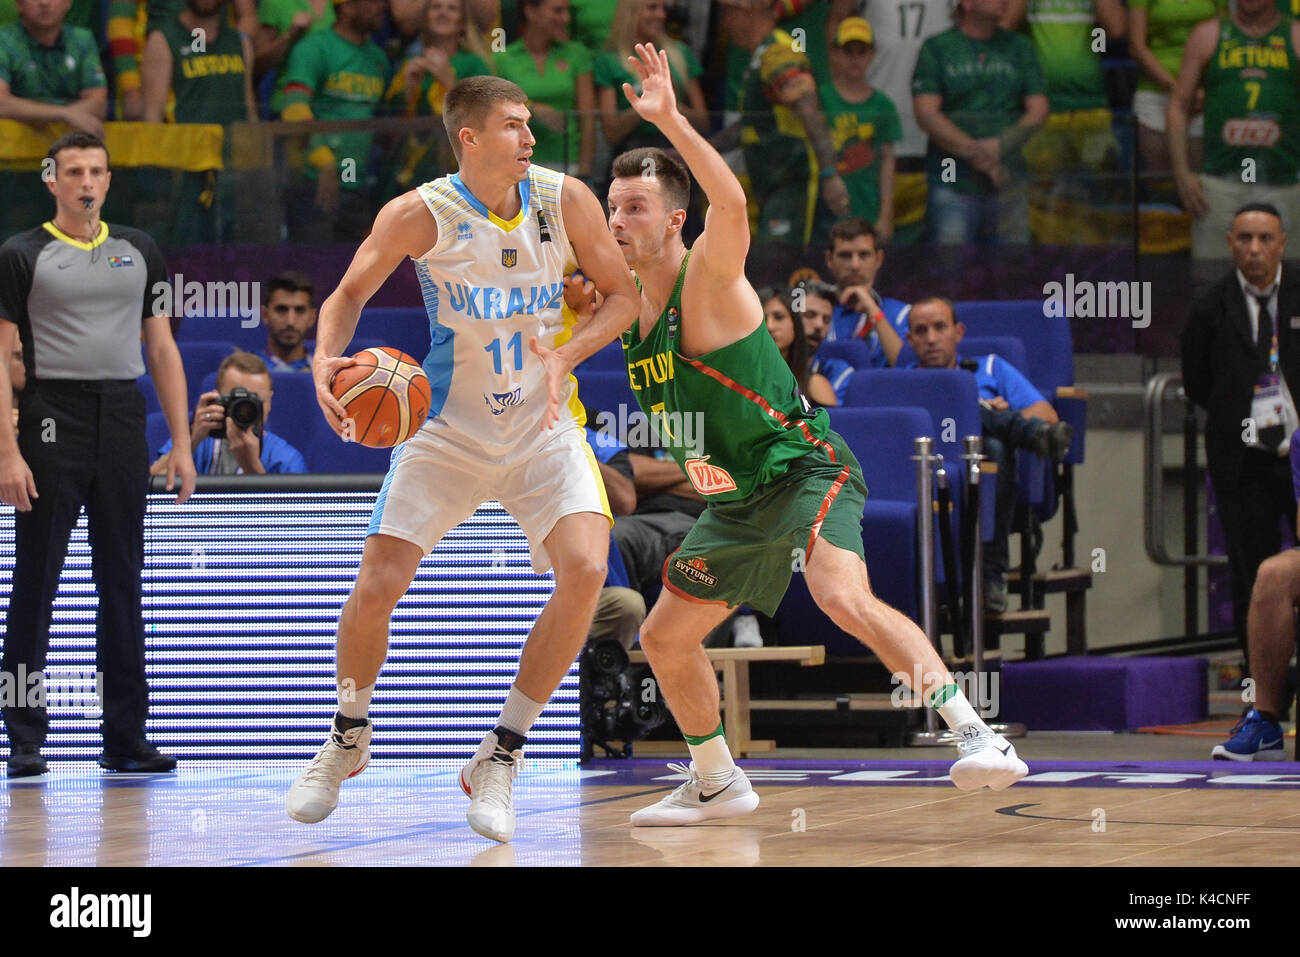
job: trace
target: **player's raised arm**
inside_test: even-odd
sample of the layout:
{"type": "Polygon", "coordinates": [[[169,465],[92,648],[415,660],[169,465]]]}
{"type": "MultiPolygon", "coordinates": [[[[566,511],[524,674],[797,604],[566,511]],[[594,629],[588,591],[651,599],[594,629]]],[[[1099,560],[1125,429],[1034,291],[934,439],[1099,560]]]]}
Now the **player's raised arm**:
{"type": "Polygon", "coordinates": [[[329,384],[334,372],[352,362],[339,356],[355,334],[362,308],[405,257],[421,257],[437,243],[436,222],[417,192],[411,191],[387,203],[376,217],[371,233],[360,245],[347,271],[336,288],[322,304],[319,312],[313,369],[318,401],[327,419],[336,431],[341,431],[346,412],[332,395],[329,384]]]}
{"type": "Polygon", "coordinates": [[[739,181],[718,152],[694,129],[678,109],[666,52],[647,44],[636,44],[636,57],[628,57],[628,63],[640,73],[643,90],[639,96],[630,84],[623,84],[623,92],[636,112],[661,130],[681,156],[709,200],[704,233],[693,246],[693,255],[700,258],[707,272],[720,279],[731,279],[743,276],[750,238],[746,196],[739,181]]]}

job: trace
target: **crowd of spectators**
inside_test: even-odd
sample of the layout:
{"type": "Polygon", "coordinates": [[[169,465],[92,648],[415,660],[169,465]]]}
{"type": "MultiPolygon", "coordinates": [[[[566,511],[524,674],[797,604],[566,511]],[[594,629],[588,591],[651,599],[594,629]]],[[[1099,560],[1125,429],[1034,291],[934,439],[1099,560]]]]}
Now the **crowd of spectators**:
{"type": "MultiPolygon", "coordinates": [[[[758,240],[807,248],[825,245],[832,222],[852,215],[871,223],[874,243],[1022,243],[1059,240],[1048,220],[1061,215],[1076,238],[1101,235],[1101,211],[1121,200],[1131,162],[1151,179],[1142,196],[1180,202],[1197,223],[1197,255],[1219,256],[1225,217],[1241,203],[1237,153],[1248,147],[1272,202],[1291,216],[1296,205],[1300,104],[1293,77],[1260,73],[1261,106],[1218,81],[1231,70],[1209,69],[1221,16],[1248,42],[1296,0],[1251,0],[1229,12],[1221,0],[1069,0],[925,0],[900,6],[875,0],[314,0],[12,0],[0,3],[0,117],[35,125],[59,122],[102,136],[105,121],[224,125],[262,119],[304,123],[439,115],[446,90],[463,77],[495,72],[518,83],[530,96],[536,161],[603,187],[612,155],[639,146],[663,146],[662,137],[631,110],[622,89],[635,44],[649,41],[666,50],[685,116],[735,162],[751,198],[752,229],[758,240]],[[1131,115],[1137,139],[1115,134],[1131,115]]],[[[287,138],[277,154],[286,236],[292,242],[357,241],[381,201],[455,168],[444,138],[427,125],[407,133],[345,129],[287,138]]],[[[230,176],[191,167],[172,174],[168,244],[227,241],[233,200],[230,176]]],[[[1293,24],[1279,23],[1265,39],[1284,48],[1293,24]]]]}

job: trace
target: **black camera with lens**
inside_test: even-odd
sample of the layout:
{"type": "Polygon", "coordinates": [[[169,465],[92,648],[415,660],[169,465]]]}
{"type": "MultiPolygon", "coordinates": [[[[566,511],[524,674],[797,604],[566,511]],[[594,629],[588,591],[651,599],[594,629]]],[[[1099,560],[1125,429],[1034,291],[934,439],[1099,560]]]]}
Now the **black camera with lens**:
{"type": "MultiPolygon", "coordinates": [[[[261,396],[243,387],[236,387],[228,393],[220,395],[217,401],[221,404],[227,416],[240,428],[252,430],[253,434],[261,437],[263,425],[263,408],[261,396]]],[[[220,439],[226,437],[225,417],[209,432],[211,437],[220,439]]]]}
{"type": "Polygon", "coordinates": [[[595,756],[595,748],[600,747],[607,757],[631,757],[633,742],[642,738],[667,719],[668,713],[650,668],[645,665],[631,665],[623,646],[615,638],[587,643],[579,659],[582,751],[581,760],[586,761],[595,756]]]}

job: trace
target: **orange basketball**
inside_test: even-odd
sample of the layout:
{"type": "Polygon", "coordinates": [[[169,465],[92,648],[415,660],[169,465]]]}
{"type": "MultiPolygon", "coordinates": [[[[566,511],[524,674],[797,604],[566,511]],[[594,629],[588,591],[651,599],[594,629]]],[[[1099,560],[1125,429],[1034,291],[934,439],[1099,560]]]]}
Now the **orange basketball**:
{"type": "Polygon", "coordinates": [[[406,440],[420,428],[428,415],[431,399],[430,384],[419,363],[409,355],[391,347],[372,347],[355,354],[356,364],[340,369],[331,380],[331,392],[346,410],[350,425],[345,420],[345,437],[368,447],[389,448],[406,440]]]}

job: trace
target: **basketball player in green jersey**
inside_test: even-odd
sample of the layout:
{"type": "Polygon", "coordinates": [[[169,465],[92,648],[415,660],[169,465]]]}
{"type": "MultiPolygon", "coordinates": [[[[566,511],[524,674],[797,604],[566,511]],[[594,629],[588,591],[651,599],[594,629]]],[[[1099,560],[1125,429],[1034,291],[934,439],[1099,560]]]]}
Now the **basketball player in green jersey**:
{"type": "Polygon", "coordinates": [[[750,239],[744,191],[721,157],[677,111],[666,55],[643,44],[631,61],[642,78],[642,94],[623,86],[633,108],[665,134],[690,169],[658,149],[635,150],[616,158],[608,197],[609,227],[642,288],[639,317],[623,338],[628,371],[638,402],[708,507],[664,569],[665,589],[641,628],[640,640],[692,755],[685,783],[654,805],[631,815],[634,826],[686,825],[749,813],[760,803],[744,774],[733,762],[719,721],[720,693],[701,640],[739,604],[773,614],[801,560],[812,596],[837,625],[870,647],[895,675],[924,674],[920,693],[960,735],[960,756],[950,775],[962,789],[1005,788],[1028,772],[1010,744],[981,721],[918,626],[874,596],[869,585],[860,529],[866,491],[860,466],[840,436],[830,430],[825,410],[812,411],[765,326],[763,308],[743,272],[750,239]],[[710,201],[704,232],[689,251],[681,236],[692,172],[710,201]],[[698,429],[679,428],[685,417],[701,416],[698,429]]]}
{"type": "Polygon", "coordinates": [[[1169,99],[1168,124],[1172,166],[1184,208],[1193,217],[1192,236],[1194,259],[1220,259],[1225,257],[1224,235],[1230,231],[1234,211],[1250,202],[1268,202],[1277,207],[1285,224],[1300,220],[1300,21],[1278,11],[1274,0],[1237,0],[1229,13],[1197,25],[1188,39],[1179,76],[1169,99]],[[1205,88],[1204,168],[1199,176],[1189,165],[1186,129],[1198,85],[1205,88]]]}

